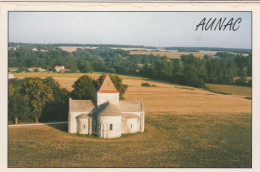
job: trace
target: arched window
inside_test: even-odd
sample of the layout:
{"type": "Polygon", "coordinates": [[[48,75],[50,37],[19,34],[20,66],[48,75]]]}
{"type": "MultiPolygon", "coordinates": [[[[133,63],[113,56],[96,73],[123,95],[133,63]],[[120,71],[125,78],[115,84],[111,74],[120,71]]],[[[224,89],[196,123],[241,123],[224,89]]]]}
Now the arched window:
{"type": "Polygon", "coordinates": [[[110,130],[114,129],[113,128],[113,125],[111,123],[110,125],[110,130]]]}
{"type": "Polygon", "coordinates": [[[85,129],[85,125],[83,125],[84,130],[85,129]]]}

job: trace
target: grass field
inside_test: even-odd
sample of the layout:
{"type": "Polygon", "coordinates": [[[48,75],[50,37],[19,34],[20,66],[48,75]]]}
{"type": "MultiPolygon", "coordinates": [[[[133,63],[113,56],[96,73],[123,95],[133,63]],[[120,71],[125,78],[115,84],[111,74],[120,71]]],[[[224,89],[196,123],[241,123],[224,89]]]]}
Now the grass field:
{"type": "MultiPolygon", "coordinates": [[[[142,99],[146,113],[145,132],[136,134],[127,135],[117,139],[107,140],[91,137],[67,134],[67,125],[47,126],[13,127],[9,127],[8,140],[8,166],[11,167],[241,167],[250,168],[252,161],[251,100],[243,98],[239,96],[227,95],[214,93],[206,90],[154,81],[144,78],[139,78],[128,76],[122,76],[124,83],[129,86],[125,95],[125,100],[131,100],[142,99]],[[156,87],[142,87],[141,84],[147,82],[152,85],[156,85],[156,87]]],[[[71,90],[71,86],[81,74],[51,74],[64,87],[71,90]]],[[[33,76],[33,74],[28,73],[24,74],[15,74],[16,77],[26,77],[33,76]]],[[[91,76],[96,78],[101,74],[91,74],[91,76]]],[[[40,77],[45,77],[44,73],[37,75],[40,77]]]]}
{"type": "Polygon", "coordinates": [[[9,127],[8,158],[8,166],[11,167],[239,167],[250,168],[252,162],[251,158],[252,154],[251,147],[251,115],[247,113],[229,114],[231,113],[215,114],[204,114],[190,115],[170,113],[148,113],[146,119],[146,128],[144,133],[126,135],[117,139],[107,140],[91,137],[67,134],[67,124],[61,124],[54,126],[9,127]]]}
{"type": "Polygon", "coordinates": [[[252,88],[243,86],[228,85],[214,84],[206,84],[206,85],[208,88],[208,90],[215,92],[229,94],[236,95],[249,98],[252,98],[252,88]]]}
{"type": "Polygon", "coordinates": [[[177,52],[173,51],[165,52],[161,51],[157,52],[147,51],[130,51],[130,54],[142,54],[147,55],[151,54],[155,55],[166,56],[169,58],[180,58],[182,54],[183,55],[187,55],[192,53],[194,56],[202,58],[203,57],[205,56],[203,55],[214,55],[217,53],[213,51],[197,52],[177,52]]]}

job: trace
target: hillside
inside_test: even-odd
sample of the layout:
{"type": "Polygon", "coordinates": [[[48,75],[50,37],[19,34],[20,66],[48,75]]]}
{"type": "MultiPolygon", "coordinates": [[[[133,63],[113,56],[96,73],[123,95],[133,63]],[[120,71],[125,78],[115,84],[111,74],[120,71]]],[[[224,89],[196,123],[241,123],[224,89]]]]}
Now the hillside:
{"type": "MultiPolygon", "coordinates": [[[[161,167],[188,168],[192,167],[203,168],[207,167],[238,168],[236,167],[248,168],[252,167],[252,143],[251,100],[231,95],[226,95],[214,93],[204,90],[191,87],[182,86],[148,80],[145,78],[136,77],[122,76],[124,83],[128,85],[128,89],[125,95],[126,100],[139,99],[143,100],[144,108],[146,113],[145,132],[143,133],[125,135],[121,138],[108,140],[92,137],[75,135],[67,133],[67,124],[43,126],[8,127],[8,167],[132,167],[161,167]],[[141,84],[146,82],[150,83],[154,87],[142,87],[141,84]]],[[[81,74],[58,74],[53,74],[55,79],[64,87],[71,90],[71,85],[81,74]]],[[[101,74],[90,74],[90,76],[96,78],[101,74]]],[[[41,77],[45,77],[42,72],[41,77]]],[[[24,74],[26,77],[30,74],[24,74]]],[[[22,77],[23,73],[18,76],[22,77]]]]}
{"type": "MultiPolygon", "coordinates": [[[[246,99],[231,95],[227,95],[219,94],[211,92],[201,89],[193,88],[195,87],[182,86],[166,83],[153,81],[146,78],[139,77],[135,77],[120,75],[123,79],[123,83],[128,85],[128,88],[124,98],[127,100],[131,100],[142,99],[144,104],[145,110],[149,112],[166,112],[170,111],[184,113],[211,112],[247,112],[251,112],[251,100],[246,99]],[[157,86],[155,87],[142,87],[141,84],[147,82],[157,86]]],[[[61,84],[61,86],[71,91],[72,89],[72,84],[81,76],[85,74],[64,74],[24,73],[20,73],[14,75],[21,78],[32,76],[41,76],[39,77],[52,76],[61,84]]],[[[94,73],[90,74],[87,74],[94,78],[98,78],[101,74],[94,73]]]]}

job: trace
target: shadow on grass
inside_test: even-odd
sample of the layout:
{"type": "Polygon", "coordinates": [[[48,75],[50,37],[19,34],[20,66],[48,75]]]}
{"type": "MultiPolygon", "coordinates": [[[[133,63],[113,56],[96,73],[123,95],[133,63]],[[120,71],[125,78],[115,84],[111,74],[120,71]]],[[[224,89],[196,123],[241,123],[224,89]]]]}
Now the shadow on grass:
{"type": "MultiPolygon", "coordinates": [[[[134,133],[130,133],[122,134],[120,138],[124,138],[132,136],[136,136],[137,135],[142,134],[142,132],[138,132],[134,133]]],[[[117,139],[116,137],[115,139],[117,139]]]]}
{"type": "Polygon", "coordinates": [[[231,95],[231,94],[218,91],[211,90],[209,89],[205,89],[208,91],[219,94],[227,95],[231,95]]]}
{"type": "Polygon", "coordinates": [[[143,80],[147,81],[156,82],[169,84],[174,85],[182,86],[186,86],[186,85],[175,83],[168,81],[159,80],[148,78],[144,78],[143,80]]]}
{"type": "MultiPolygon", "coordinates": [[[[121,137],[115,138],[101,138],[97,136],[94,134],[90,135],[80,134],[70,134],[72,135],[80,137],[95,138],[95,139],[108,140],[117,140],[123,138],[139,135],[143,133],[146,133],[147,132],[146,128],[144,132],[140,132],[132,133],[122,134],[121,137]]],[[[60,124],[46,124],[49,126],[56,129],[66,133],[69,134],[71,133],[68,133],[68,123],[62,123],[60,124]]]]}
{"type": "Polygon", "coordinates": [[[59,124],[46,124],[49,126],[58,130],[63,131],[61,132],[66,132],[67,134],[68,130],[68,123],[63,123],[59,124]]]}

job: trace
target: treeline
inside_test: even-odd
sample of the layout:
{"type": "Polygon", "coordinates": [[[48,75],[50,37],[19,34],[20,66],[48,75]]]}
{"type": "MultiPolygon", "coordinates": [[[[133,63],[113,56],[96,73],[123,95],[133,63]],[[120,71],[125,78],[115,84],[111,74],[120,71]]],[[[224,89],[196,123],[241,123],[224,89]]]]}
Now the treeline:
{"type": "Polygon", "coordinates": [[[233,55],[228,58],[221,57],[229,53],[217,53],[215,58],[207,55],[203,58],[196,58],[193,54],[187,55],[182,55],[180,59],[168,60],[157,60],[151,65],[145,64],[139,72],[141,76],[145,76],[150,78],[159,79],[180,84],[183,84],[196,87],[205,87],[205,83],[228,84],[234,84],[238,85],[251,86],[252,82],[250,78],[248,81],[248,76],[252,76],[252,60],[251,55],[247,56],[237,55],[233,55]]]}
{"type": "Polygon", "coordinates": [[[182,55],[180,59],[168,59],[166,56],[138,54],[130,54],[130,52],[119,49],[102,48],[92,49],[77,49],[77,51],[70,53],[57,48],[51,48],[46,51],[32,51],[32,48],[26,47],[21,47],[15,50],[9,49],[9,67],[18,67],[20,72],[27,69],[25,68],[33,67],[41,67],[53,72],[56,65],[63,65],[72,72],[79,72],[86,73],[95,71],[112,73],[136,75],[143,76],[155,79],[169,81],[169,82],[188,85],[196,87],[205,87],[205,82],[211,83],[244,85],[251,86],[251,81],[247,78],[252,76],[252,58],[251,54],[245,56],[241,54],[235,54],[224,52],[219,52],[214,56],[205,55],[205,58],[196,58],[193,54],[187,55],[182,55]]]}
{"type": "Polygon", "coordinates": [[[165,50],[178,50],[180,52],[198,52],[202,50],[203,51],[217,51],[222,52],[220,51],[227,52],[237,53],[246,54],[250,54],[252,53],[251,49],[243,49],[227,48],[221,48],[205,47],[166,47],[165,50]]]}
{"type": "Polygon", "coordinates": [[[67,120],[68,102],[69,92],[65,89],[60,87],[60,84],[52,78],[50,77],[45,79],[37,78],[13,79],[9,79],[8,86],[8,117],[9,121],[15,121],[19,120],[25,122],[30,122],[34,121],[38,122],[39,118],[43,121],[67,120]]]}
{"type": "MultiPolygon", "coordinates": [[[[106,75],[101,75],[99,79],[95,80],[86,75],[82,75],[73,85],[73,90],[70,92],[64,88],[61,88],[60,84],[51,77],[43,79],[37,77],[33,77],[21,79],[9,79],[8,86],[8,118],[9,122],[17,123],[19,120],[19,122],[58,121],[68,120],[69,97],[75,99],[84,100],[89,99],[94,101],[96,92],[101,85],[106,75]]],[[[122,84],[122,79],[115,75],[110,75],[111,79],[120,93],[120,99],[124,99],[123,95],[126,93],[127,85],[122,84]]]]}
{"type": "MultiPolygon", "coordinates": [[[[15,47],[19,46],[33,48],[39,48],[37,49],[43,48],[43,49],[47,47],[48,48],[57,48],[62,46],[67,47],[89,47],[108,48],[136,48],[153,49],[153,51],[158,51],[160,50],[156,47],[151,46],[133,45],[128,45],[108,44],[43,44],[23,43],[19,43],[11,42],[7,45],[10,47],[15,47]]],[[[206,47],[159,47],[166,50],[176,50],[180,52],[198,52],[202,50],[203,51],[220,51],[245,54],[250,54],[252,53],[251,49],[246,49],[228,48],[224,48],[206,47]]]]}
{"type": "Polygon", "coordinates": [[[110,47],[117,48],[140,48],[153,49],[157,49],[156,47],[150,46],[134,45],[126,45],[110,44],[41,44],[25,43],[17,43],[11,42],[7,45],[10,47],[22,46],[33,47],[51,47],[55,48],[63,46],[68,47],[95,47],[112,48],[110,47]]]}

